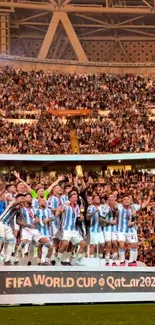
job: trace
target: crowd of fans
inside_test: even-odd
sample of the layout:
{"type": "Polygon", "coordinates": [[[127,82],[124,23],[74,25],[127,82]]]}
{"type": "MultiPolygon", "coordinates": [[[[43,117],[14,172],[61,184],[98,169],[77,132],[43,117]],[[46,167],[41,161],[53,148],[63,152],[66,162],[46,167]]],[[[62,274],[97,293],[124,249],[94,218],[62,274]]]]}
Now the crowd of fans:
{"type": "Polygon", "coordinates": [[[5,113],[5,117],[2,112],[2,116],[6,118],[7,119],[33,119],[38,120],[40,117],[40,110],[32,111],[22,111],[19,109],[20,110],[12,111],[6,111],[5,113]]]}
{"type": "Polygon", "coordinates": [[[149,105],[153,105],[155,98],[154,78],[137,75],[135,76],[131,75],[119,76],[103,74],[67,74],[55,72],[48,72],[33,70],[28,72],[18,69],[14,69],[8,66],[0,69],[0,109],[1,115],[6,118],[0,121],[1,125],[0,153],[58,154],[65,153],[74,153],[71,148],[70,139],[70,132],[72,129],[76,130],[79,143],[80,152],[88,154],[95,153],[112,153],[135,152],[150,152],[155,150],[155,120],[149,120],[149,105]],[[72,109],[91,109],[92,115],[86,118],[82,117],[71,118],[64,124],[62,118],[51,116],[49,110],[72,109]],[[9,122],[7,118],[34,119],[34,123],[30,125],[26,124],[17,125],[13,122],[9,122]],[[106,112],[106,116],[102,117],[97,113],[99,109],[106,112]]]}
{"type": "Polygon", "coordinates": [[[80,151],[81,154],[114,153],[149,152],[155,152],[155,121],[139,117],[119,118],[113,119],[105,118],[75,118],[64,122],[62,118],[51,116],[49,118],[45,118],[42,114],[38,121],[31,124],[18,124],[4,120],[0,121],[1,128],[0,151],[2,153],[39,154],[56,154],[73,153],[71,146],[70,132],[72,129],[76,130],[80,151]]]}
{"type": "MultiPolygon", "coordinates": [[[[118,203],[122,203],[123,198],[127,195],[130,196],[134,204],[142,204],[148,197],[151,188],[153,192],[152,198],[148,206],[144,209],[138,212],[137,226],[138,230],[138,243],[139,247],[138,252],[138,260],[150,266],[155,266],[155,175],[151,174],[139,172],[137,170],[123,171],[112,171],[108,170],[100,174],[94,171],[84,172],[83,176],[77,176],[74,172],[63,174],[64,179],[60,184],[62,188],[68,184],[76,186],[84,203],[85,211],[85,217],[86,215],[87,208],[91,203],[92,197],[96,194],[100,195],[101,204],[106,204],[109,194],[113,193],[115,196],[118,203]]],[[[31,188],[35,189],[40,187],[46,189],[56,178],[52,177],[46,173],[32,172],[25,171],[20,173],[22,177],[31,188]]],[[[12,172],[4,177],[6,177],[4,185],[0,184],[2,187],[8,183],[16,184],[16,182],[12,172]]],[[[85,219],[86,233],[89,229],[89,225],[85,219]]],[[[126,247],[126,258],[128,258],[128,247],[126,247]]],[[[0,192],[3,190],[0,187],[0,192]]]]}
{"type": "Polygon", "coordinates": [[[9,111],[10,116],[19,110],[33,110],[40,109],[43,111],[47,109],[78,109],[83,108],[95,110],[101,109],[101,110],[114,108],[115,110],[128,108],[134,105],[139,108],[145,107],[145,104],[153,103],[155,99],[155,93],[154,86],[155,78],[137,75],[135,76],[129,75],[122,76],[108,75],[103,73],[97,74],[70,74],[54,72],[45,72],[41,70],[24,71],[19,69],[14,69],[8,66],[0,69],[0,96],[1,100],[0,104],[0,108],[6,111],[6,116],[9,111]]]}
{"type": "Polygon", "coordinates": [[[150,121],[147,119],[135,116],[130,116],[127,118],[114,118],[116,119],[103,118],[99,120],[93,119],[80,119],[76,124],[77,134],[79,142],[80,152],[89,154],[92,153],[109,153],[138,152],[151,152],[155,151],[155,121],[150,121]]]}
{"type": "Polygon", "coordinates": [[[18,154],[16,153],[25,154],[58,154],[71,153],[70,134],[68,126],[63,124],[60,119],[54,118],[51,120],[39,120],[37,124],[36,123],[28,124],[19,124],[9,123],[6,121],[1,121],[1,127],[0,150],[1,153],[9,153],[18,154]]]}

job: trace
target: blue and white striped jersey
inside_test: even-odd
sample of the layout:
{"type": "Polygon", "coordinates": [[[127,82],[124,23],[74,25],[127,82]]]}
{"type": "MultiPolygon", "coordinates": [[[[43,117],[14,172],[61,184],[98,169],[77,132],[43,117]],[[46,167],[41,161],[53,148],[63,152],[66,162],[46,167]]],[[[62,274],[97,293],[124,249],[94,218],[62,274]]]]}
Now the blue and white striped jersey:
{"type": "MultiPolygon", "coordinates": [[[[110,222],[114,220],[115,218],[115,214],[114,209],[112,209],[107,203],[104,207],[104,211],[105,219],[107,222],[110,222]]],[[[108,224],[104,226],[104,232],[117,232],[118,230],[118,220],[115,221],[117,221],[116,225],[111,225],[109,224],[108,226],[108,224]]]]}
{"type": "Polygon", "coordinates": [[[48,207],[52,209],[56,209],[62,205],[61,200],[62,199],[58,197],[53,195],[54,196],[51,196],[48,200],[48,207]]]}
{"type": "Polygon", "coordinates": [[[86,234],[86,227],[84,221],[83,223],[82,221],[81,226],[77,225],[77,228],[76,228],[79,233],[81,236],[81,237],[85,238],[86,234]]]}
{"type": "Polygon", "coordinates": [[[102,232],[101,222],[100,221],[100,217],[102,214],[102,206],[97,207],[94,205],[90,205],[87,210],[88,215],[89,214],[93,214],[93,215],[90,220],[90,232],[95,232],[97,233],[102,232]]]}
{"type": "MultiPolygon", "coordinates": [[[[54,196],[51,196],[48,200],[48,207],[53,210],[59,208],[57,207],[61,207],[62,206],[61,199],[53,195],[54,196]]],[[[60,218],[59,216],[55,216],[55,214],[53,211],[52,214],[54,218],[54,223],[57,229],[60,229],[60,218]]]]}
{"type": "Polygon", "coordinates": [[[136,211],[139,211],[141,209],[141,205],[139,204],[137,204],[133,203],[132,205],[132,209],[136,211]]]}
{"type": "Polygon", "coordinates": [[[123,207],[123,205],[119,205],[118,208],[119,212],[119,216],[118,231],[124,233],[132,233],[136,232],[137,228],[135,224],[133,227],[129,227],[128,224],[128,223],[132,221],[132,212],[131,208],[126,209],[126,208],[123,207]]]}
{"type": "Polygon", "coordinates": [[[49,224],[50,223],[44,224],[43,221],[47,218],[52,218],[52,214],[49,208],[45,208],[45,209],[38,208],[35,212],[36,217],[39,219],[39,223],[37,224],[37,228],[42,235],[48,237],[50,237],[51,233],[51,228],[49,224]]]}
{"type": "Polygon", "coordinates": [[[32,225],[33,225],[34,221],[35,215],[34,209],[31,207],[29,208],[25,207],[21,209],[21,213],[24,220],[27,224],[32,225]]]}
{"type": "Polygon", "coordinates": [[[61,202],[62,205],[67,202],[69,201],[69,199],[67,195],[63,194],[60,198],[61,202]]]}
{"type": "Polygon", "coordinates": [[[15,199],[15,195],[14,195],[11,193],[7,192],[5,195],[5,208],[7,208],[7,206],[12,202],[8,200],[7,197],[10,197],[12,200],[13,202],[15,199]]]}
{"type": "Polygon", "coordinates": [[[80,209],[78,205],[77,205],[74,207],[71,206],[71,204],[69,205],[64,205],[64,209],[65,209],[63,213],[62,214],[61,226],[61,230],[71,231],[75,231],[76,229],[76,221],[79,216],[80,218],[80,209]]]}
{"type": "Polygon", "coordinates": [[[2,214],[1,213],[0,220],[3,224],[10,225],[12,222],[18,211],[17,207],[12,206],[12,202],[11,204],[9,204],[2,214]]]}
{"type": "Polygon", "coordinates": [[[32,206],[34,210],[37,210],[39,207],[38,199],[33,199],[32,202],[32,206]]]}

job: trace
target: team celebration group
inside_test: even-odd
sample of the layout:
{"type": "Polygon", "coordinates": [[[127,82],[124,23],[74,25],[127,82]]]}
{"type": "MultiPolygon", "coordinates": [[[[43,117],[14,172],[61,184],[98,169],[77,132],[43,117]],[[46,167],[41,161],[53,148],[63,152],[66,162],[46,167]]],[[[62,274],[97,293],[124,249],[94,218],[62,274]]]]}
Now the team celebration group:
{"type": "MultiPolygon", "coordinates": [[[[138,238],[137,227],[139,223],[139,216],[143,217],[143,211],[152,206],[148,214],[151,218],[152,226],[154,226],[154,193],[151,187],[147,175],[144,183],[138,176],[137,183],[134,175],[113,175],[113,179],[107,172],[106,178],[102,178],[102,182],[95,183],[95,177],[89,176],[84,177],[79,171],[75,177],[71,174],[61,175],[50,184],[46,184],[36,182],[32,183],[24,180],[19,176],[21,175],[14,170],[14,182],[6,183],[1,179],[0,188],[0,265],[19,265],[26,255],[30,266],[36,251],[38,261],[38,265],[54,265],[59,266],[71,265],[75,264],[80,266],[84,266],[84,257],[105,259],[105,266],[137,266],[139,240],[138,238]],[[123,179],[130,179],[130,184],[123,185],[121,190],[121,183],[123,179]],[[138,200],[138,192],[145,194],[142,198],[138,200]],[[146,188],[148,184],[147,195],[146,188]]],[[[147,228],[146,223],[145,219],[145,228],[147,228]]]]}

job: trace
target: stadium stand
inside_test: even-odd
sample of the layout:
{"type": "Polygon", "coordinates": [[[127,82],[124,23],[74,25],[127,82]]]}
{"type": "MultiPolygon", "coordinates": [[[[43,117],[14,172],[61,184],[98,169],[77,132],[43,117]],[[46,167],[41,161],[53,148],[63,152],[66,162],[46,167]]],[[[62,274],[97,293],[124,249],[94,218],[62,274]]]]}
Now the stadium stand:
{"type": "Polygon", "coordinates": [[[1,101],[0,106],[2,116],[6,120],[1,122],[3,126],[3,136],[1,139],[1,153],[43,153],[72,153],[76,152],[87,153],[112,153],[135,152],[151,152],[155,150],[154,131],[155,126],[154,117],[154,78],[139,76],[127,75],[123,77],[103,74],[78,74],[80,75],[53,73],[34,70],[30,72],[8,68],[1,69],[0,80],[1,85],[0,90],[1,101]],[[18,118],[22,120],[27,119],[36,120],[36,123],[31,125],[24,124],[17,127],[13,120],[18,118]],[[71,117],[76,109],[76,115],[81,115],[81,117],[68,118],[64,120],[60,116],[55,117],[61,110],[64,118],[70,109],[71,117]],[[83,110],[86,117],[82,118],[83,110]],[[19,141],[16,141],[16,136],[19,136],[19,141]],[[12,134],[16,135],[12,140],[12,134]],[[8,122],[11,118],[12,122],[8,122]]]}

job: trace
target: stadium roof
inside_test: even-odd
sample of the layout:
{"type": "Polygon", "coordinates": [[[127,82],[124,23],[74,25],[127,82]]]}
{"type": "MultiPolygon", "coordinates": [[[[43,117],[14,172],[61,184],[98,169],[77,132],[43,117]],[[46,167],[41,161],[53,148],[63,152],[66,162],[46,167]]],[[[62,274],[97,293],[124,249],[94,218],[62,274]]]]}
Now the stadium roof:
{"type": "Polygon", "coordinates": [[[86,11],[99,13],[103,12],[110,13],[108,12],[115,13],[129,13],[135,13],[136,15],[136,10],[138,10],[137,14],[138,13],[150,14],[154,12],[155,6],[155,0],[95,0],[97,1],[89,0],[39,0],[35,1],[31,0],[5,0],[7,1],[0,0],[0,9],[7,8],[17,8],[42,10],[43,9],[49,11],[54,11],[59,10],[67,12],[81,12],[86,11]]]}
{"type": "MultiPolygon", "coordinates": [[[[46,58],[47,53],[52,42],[60,33],[62,38],[67,36],[76,54],[77,58],[81,61],[86,61],[87,59],[83,49],[80,43],[80,39],[87,40],[112,40],[115,42],[120,42],[123,40],[149,40],[147,39],[155,40],[155,0],[75,0],[6,0],[4,1],[0,0],[0,11],[9,14],[11,33],[10,32],[11,38],[15,38],[19,37],[21,39],[31,38],[42,39],[42,45],[37,58],[43,59],[46,58]],[[50,38],[50,44],[47,42],[50,38]],[[62,28],[65,34],[63,35],[62,28]]],[[[120,43],[121,49],[123,45],[120,43]]]]}

